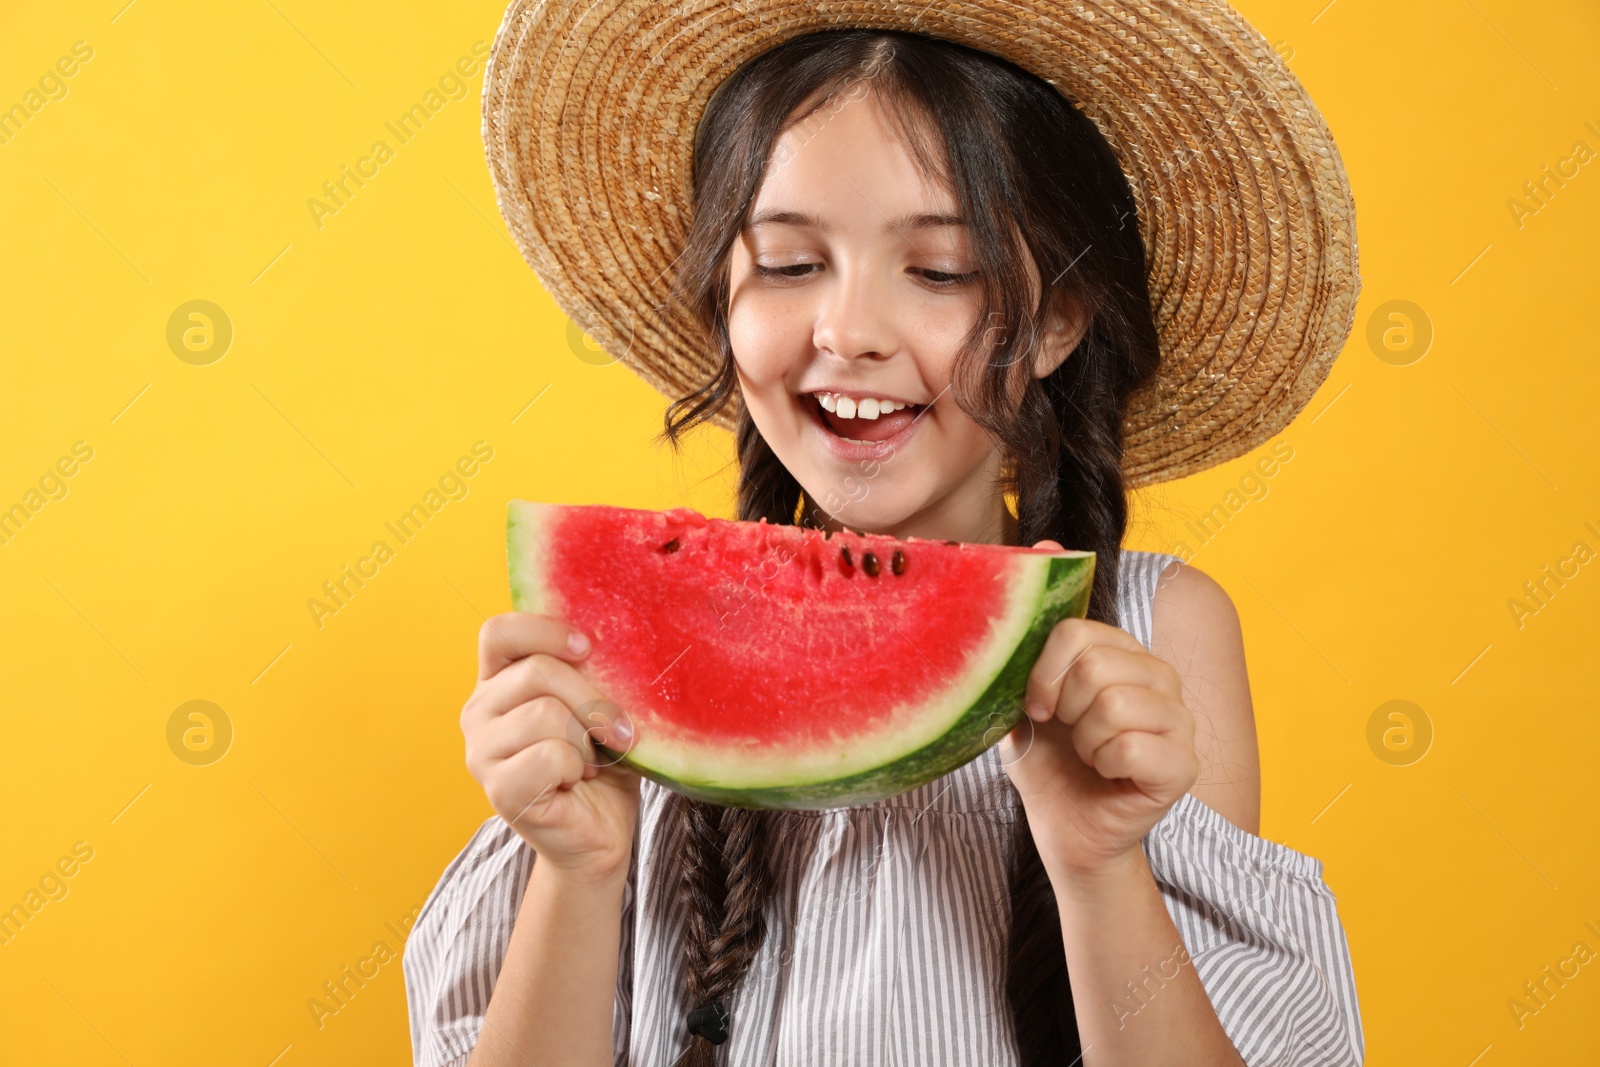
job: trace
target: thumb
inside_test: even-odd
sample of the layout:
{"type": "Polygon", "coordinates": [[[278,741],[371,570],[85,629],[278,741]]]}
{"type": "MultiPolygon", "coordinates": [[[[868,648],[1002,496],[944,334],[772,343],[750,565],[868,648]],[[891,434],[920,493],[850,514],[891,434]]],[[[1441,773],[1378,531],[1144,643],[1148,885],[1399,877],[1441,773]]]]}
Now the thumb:
{"type": "Polygon", "coordinates": [[[1035,543],[1032,547],[1036,549],[1042,548],[1057,551],[1065,551],[1064,546],[1053,540],[1042,540],[1035,543]]]}

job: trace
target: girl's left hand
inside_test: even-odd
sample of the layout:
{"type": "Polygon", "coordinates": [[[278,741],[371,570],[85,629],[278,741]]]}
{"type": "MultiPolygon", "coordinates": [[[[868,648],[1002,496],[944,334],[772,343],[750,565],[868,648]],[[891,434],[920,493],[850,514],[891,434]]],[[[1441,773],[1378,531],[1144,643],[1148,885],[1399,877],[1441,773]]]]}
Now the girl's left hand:
{"type": "MultiPolygon", "coordinates": [[[[1065,619],[1052,630],[1028,679],[1024,699],[1027,715],[1000,745],[1001,758],[1020,795],[1035,839],[1047,865],[1076,876],[1095,876],[1126,862],[1142,862],[1141,839],[1194,783],[1198,775],[1194,716],[1182,699],[1182,678],[1175,667],[1146,650],[1132,634],[1097,621],[1065,619]]],[[[1041,541],[1035,547],[1061,548],[1054,541],[1041,541]]]]}

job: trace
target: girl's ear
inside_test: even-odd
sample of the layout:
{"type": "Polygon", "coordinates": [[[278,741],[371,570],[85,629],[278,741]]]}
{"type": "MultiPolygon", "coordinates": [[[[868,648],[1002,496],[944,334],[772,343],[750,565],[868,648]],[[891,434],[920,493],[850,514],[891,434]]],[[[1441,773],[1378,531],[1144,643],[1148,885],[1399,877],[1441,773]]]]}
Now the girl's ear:
{"type": "Polygon", "coordinates": [[[1076,348],[1086,332],[1091,318],[1076,300],[1064,298],[1049,314],[1043,341],[1036,355],[1034,373],[1036,377],[1042,379],[1055,371],[1076,348]]]}

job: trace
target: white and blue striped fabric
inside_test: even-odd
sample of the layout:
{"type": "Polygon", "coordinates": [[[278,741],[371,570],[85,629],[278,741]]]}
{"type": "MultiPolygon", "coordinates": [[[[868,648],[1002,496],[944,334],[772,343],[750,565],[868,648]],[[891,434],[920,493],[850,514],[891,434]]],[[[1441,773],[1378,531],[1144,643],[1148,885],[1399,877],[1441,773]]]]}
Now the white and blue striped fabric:
{"type": "MultiPolygon", "coordinates": [[[[828,811],[772,813],[781,823],[770,844],[779,879],[768,908],[766,942],[727,1004],[731,1023],[718,1060],[733,1067],[1002,1067],[1019,1061],[1003,985],[1009,920],[1008,866],[1015,792],[995,785],[1005,774],[996,748],[947,776],[884,802],[828,811]]],[[[1363,1062],[1364,1042],[1348,946],[1318,860],[1243,831],[1191,795],[1183,796],[1143,840],[1149,864],[1193,964],[1226,1032],[1250,1067],[1343,1067],[1363,1062]]],[[[443,873],[408,938],[402,958],[416,1067],[462,1067],[477,1039],[536,855],[501,819],[487,820],[443,873]]],[[[625,895],[613,1038],[617,1067],[669,1067],[689,1040],[680,988],[681,915],[671,885],[654,878],[657,853],[675,857],[678,843],[662,820],[669,791],[644,779],[634,857],[625,895]]],[[[1119,607],[1122,626],[1149,648],[1152,602],[1161,571],[1176,560],[1163,554],[1123,551],[1119,607]]]]}

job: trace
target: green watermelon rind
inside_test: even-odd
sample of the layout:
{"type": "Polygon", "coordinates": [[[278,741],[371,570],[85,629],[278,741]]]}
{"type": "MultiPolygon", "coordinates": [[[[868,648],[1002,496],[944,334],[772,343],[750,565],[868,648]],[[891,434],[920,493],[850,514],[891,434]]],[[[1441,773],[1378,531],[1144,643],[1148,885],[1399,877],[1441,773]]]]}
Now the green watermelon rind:
{"type": "MultiPolygon", "coordinates": [[[[873,768],[826,780],[757,786],[729,786],[668,774],[597,743],[596,748],[611,760],[663,786],[693,798],[729,806],[757,809],[808,810],[848,807],[887,799],[958,769],[990,748],[1024,718],[1021,698],[1028,677],[1052,629],[1065,618],[1086,616],[1095,565],[1092,552],[1051,558],[1031,612],[1032,619],[1008,657],[974,701],[933,741],[873,768]]],[[[512,599],[516,611],[538,611],[551,602],[551,595],[539,579],[543,540],[536,536],[540,506],[516,500],[508,510],[507,527],[512,599]]],[[[979,662],[966,675],[981,674],[986,668],[979,662]]]]}
{"type": "MultiPolygon", "coordinates": [[[[654,782],[694,798],[732,807],[785,810],[812,810],[849,807],[888,799],[954,771],[987,751],[1024,718],[1022,699],[1027,680],[1051,631],[1063,619],[1087,615],[1095,558],[1090,554],[1052,559],[1032,623],[1010,657],[976,701],[944,734],[928,745],[870,770],[832,780],[805,784],[751,788],[732,788],[665,776],[648,767],[635,765],[623,755],[619,762],[654,782]]],[[[619,753],[596,745],[615,759],[619,753]]]]}

